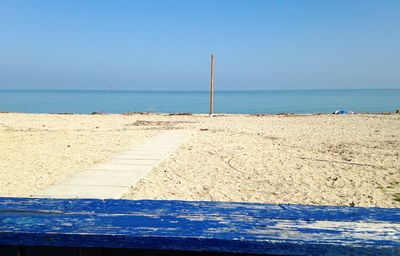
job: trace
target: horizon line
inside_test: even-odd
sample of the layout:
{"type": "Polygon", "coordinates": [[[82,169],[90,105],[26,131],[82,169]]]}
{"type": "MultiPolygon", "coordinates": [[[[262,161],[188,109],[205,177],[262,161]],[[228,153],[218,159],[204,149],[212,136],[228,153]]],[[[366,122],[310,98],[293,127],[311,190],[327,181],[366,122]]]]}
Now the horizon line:
{"type": "MultiPolygon", "coordinates": [[[[0,91],[78,91],[87,92],[91,91],[104,92],[209,92],[209,90],[186,90],[178,89],[174,90],[156,89],[152,90],[132,89],[112,89],[114,90],[106,89],[66,89],[62,88],[58,89],[52,89],[38,88],[26,89],[20,88],[16,89],[4,88],[0,88],[0,91]]],[[[308,88],[304,89],[227,89],[213,90],[216,92],[232,92],[265,91],[318,91],[341,90],[400,90],[400,88],[308,88]]]]}

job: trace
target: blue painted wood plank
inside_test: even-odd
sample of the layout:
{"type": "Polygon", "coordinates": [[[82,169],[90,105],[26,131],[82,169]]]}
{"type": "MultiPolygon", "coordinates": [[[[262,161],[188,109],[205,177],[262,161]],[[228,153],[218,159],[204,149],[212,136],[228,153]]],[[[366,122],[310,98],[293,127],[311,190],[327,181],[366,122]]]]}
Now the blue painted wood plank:
{"type": "Polygon", "coordinates": [[[55,199],[8,198],[0,198],[0,245],[59,246],[67,246],[154,249],[246,253],[293,255],[335,255],[352,254],[375,255],[400,255],[400,209],[322,206],[211,202],[132,200],[55,199]]]}

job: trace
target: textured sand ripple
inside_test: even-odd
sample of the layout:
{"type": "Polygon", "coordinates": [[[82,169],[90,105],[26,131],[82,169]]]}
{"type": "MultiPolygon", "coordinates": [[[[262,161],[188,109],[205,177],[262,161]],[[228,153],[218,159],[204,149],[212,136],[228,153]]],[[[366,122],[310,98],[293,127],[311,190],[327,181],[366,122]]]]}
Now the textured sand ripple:
{"type": "Polygon", "coordinates": [[[400,207],[400,115],[355,115],[341,116],[329,115],[273,116],[227,115],[210,118],[203,115],[182,116],[158,115],[52,115],[0,114],[0,196],[28,196],[39,189],[56,182],[94,164],[107,160],[113,155],[138,143],[162,130],[186,128],[197,131],[192,138],[136,185],[126,197],[132,199],[170,199],[265,202],[272,203],[293,203],[393,207],[400,207]]]}

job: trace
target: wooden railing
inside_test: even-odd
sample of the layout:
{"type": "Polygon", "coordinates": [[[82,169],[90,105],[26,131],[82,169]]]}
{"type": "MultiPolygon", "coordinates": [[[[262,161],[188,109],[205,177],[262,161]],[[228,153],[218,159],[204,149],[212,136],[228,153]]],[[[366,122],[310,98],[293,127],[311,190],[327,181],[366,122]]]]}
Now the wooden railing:
{"type": "Polygon", "coordinates": [[[128,255],[147,255],[151,254],[166,255],[213,255],[217,253],[230,254],[310,255],[400,255],[400,209],[291,205],[184,201],[122,200],[64,199],[0,198],[0,255],[128,255]]]}

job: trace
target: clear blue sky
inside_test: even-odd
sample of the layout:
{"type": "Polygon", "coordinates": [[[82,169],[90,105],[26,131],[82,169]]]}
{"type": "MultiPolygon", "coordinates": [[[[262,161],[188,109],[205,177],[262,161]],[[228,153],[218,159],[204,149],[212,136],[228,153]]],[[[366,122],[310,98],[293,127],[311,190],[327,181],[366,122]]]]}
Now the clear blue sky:
{"type": "Polygon", "coordinates": [[[209,63],[210,53],[214,52],[216,60],[216,89],[226,90],[245,89],[383,88],[400,88],[400,0],[321,1],[279,0],[275,1],[193,0],[172,1],[168,0],[118,1],[85,0],[73,1],[34,1],[0,0],[0,88],[19,89],[107,89],[111,86],[118,90],[207,90],[209,86],[209,63]]]}

